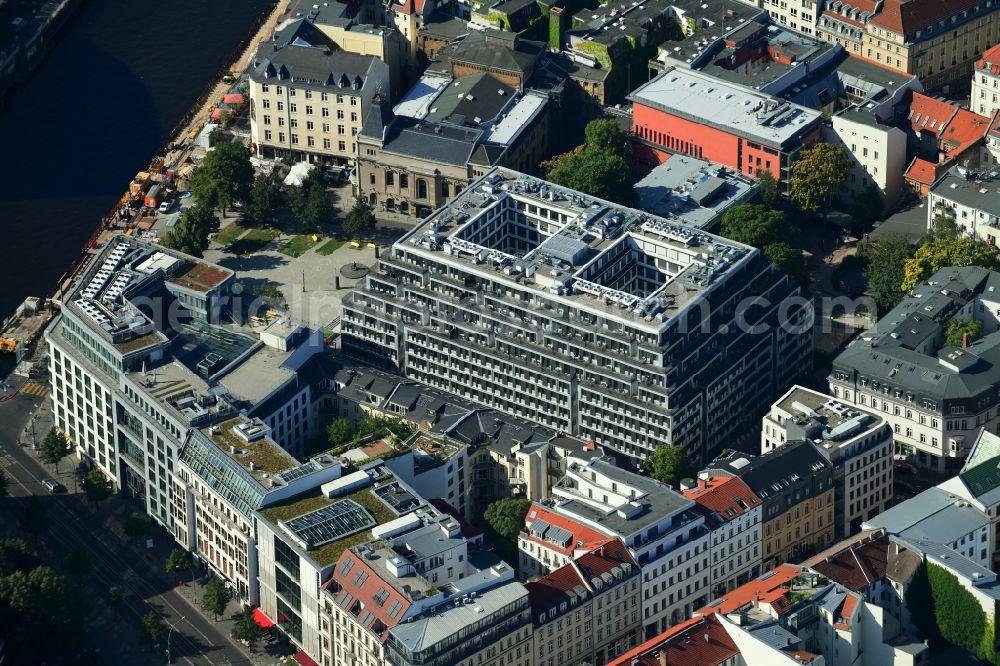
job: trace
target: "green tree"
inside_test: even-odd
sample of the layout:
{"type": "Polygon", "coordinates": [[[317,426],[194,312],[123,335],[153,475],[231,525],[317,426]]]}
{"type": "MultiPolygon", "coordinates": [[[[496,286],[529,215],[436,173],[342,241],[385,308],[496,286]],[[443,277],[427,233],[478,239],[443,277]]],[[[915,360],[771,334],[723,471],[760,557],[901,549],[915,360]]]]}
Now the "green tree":
{"type": "Polygon", "coordinates": [[[334,212],[334,208],[331,202],[329,194],[320,182],[313,185],[307,189],[305,205],[301,219],[308,229],[317,230],[331,222],[334,212]]]}
{"type": "Polygon", "coordinates": [[[920,245],[936,240],[947,239],[953,239],[962,235],[962,228],[953,217],[939,215],[934,218],[931,228],[925,234],[921,240],[920,245]]]}
{"type": "Polygon", "coordinates": [[[251,153],[248,147],[238,143],[222,142],[209,151],[200,167],[192,178],[191,191],[198,200],[212,209],[220,209],[224,218],[228,208],[239,202],[248,202],[254,178],[254,171],[250,161],[251,153]]]}
{"type": "Polygon", "coordinates": [[[236,622],[232,631],[232,637],[247,644],[250,653],[254,653],[257,643],[262,639],[262,633],[260,628],[254,620],[251,609],[246,608],[241,615],[239,620],[236,622]]]}
{"type": "Polygon", "coordinates": [[[949,323],[946,329],[946,340],[945,344],[949,346],[962,347],[963,343],[963,336],[967,334],[970,343],[982,337],[984,327],[981,321],[966,319],[955,319],[949,323]]]}
{"type": "Polygon", "coordinates": [[[150,534],[150,524],[148,519],[142,514],[138,512],[133,512],[128,517],[125,522],[123,529],[127,536],[134,540],[138,540],[150,534]]]}
{"type": "Polygon", "coordinates": [[[60,462],[73,451],[66,437],[59,429],[52,427],[46,434],[40,446],[40,458],[43,463],[55,465],[56,472],[58,472],[60,462]]]}
{"type": "Polygon", "coordinates": [[[806,284],[806,278],[805,263],[802,250],[791,246],[784,242],[777,242],[765,245],[762,251],[770,260],[777,270],[786,274],[799,284],[806,284]]]}
{"type": "Polygon", "coordinates": [[[660,445],[642,461],[641,468],[644,473],[656,480],[677,487],[681,479],[695,477],[697,469],[681,446],[660,445]]]}
{"type": "Polygon", "coordinates": [[[868,185],[850,204],[850,211],[854,221],[852,232],[859,237],[871,231],[874,223],[882,214],[885,202],[884,197],[878,187],[874,185],[868,185]]]}
{"type": "Polygon", "coordinates": [[[106,602],[114,611],[120,608],[124,599],[122,591],[120,587],[113,585],[107,589],[106,596],[106,602]]]}
{"type": "Polygon", "coordinates": [[[11,664],[75,663],[74,656],[83,648],[85,637],[82,630],[87,609],[80,591],[64,577],[45,566],[36,566],[30,569],[20,569],[0,577],[0,621],[6,627],[16,627],[17,631],[7,631],[5,635],[5,655],[11,664]]]}
{"type": "Polygon", "coordinates": [[[548,180],[562,186],[577,190],[593,196],[628,206],[636,205],[637,197],[634,188],[629,164],[621,155],[607,148],[588,148],[580,152],[574,152],[555,158],[553,166],[547,175],[548,180]]]}
{"type": "Polygon", "coordinates": [[[342,222],[342,231],[347,236],[357,238],[365,238],[371,235],[376,227],[376,219],[371,206],[361,197],[355,199],[355,203],[342,222]]]}
{"type": "Polygon", "coordinates": [[[209,234],[217,228],[218,221],[212,209],[200,202],[194,206],[183,211],[178,222],[173,228],[168,230],[163,242],[164,246],[195,257],[202,257],[204,250],[209,246],[209,234]]]}
{"type": "Polygon", "coordinates": [[[967,236],[936,239],[922,245],[916,252],[912,258],[907,260],[904,267],[904,279],[901,289],[907,293],[942,268],[948,266],[976,266],[989,270],[1000,270],[1000,250],[995,246],[967,236]]]}
{"type": "Polygon", "coordinates": [[[631,155],[629,133],[613,118],[599,118],[589,122],[585,128],[585,141],[588,149],[607,149],[627,160],[631,155]]]}
{"type": "Polygon", "coordinates": [[[227,606],[232,598],[232,592],[221,579],[213,576],[204,587],[202,602],[202,608],[207,612],[212,614],[216,622],[225,612],[227,606]]]}
{"type": "Polygon", "coordinates": [[[286,190],[284,196],[285,203],[294,218],[301,220],[306,215],[307,199],[305,187],[293,186],[289,186],[286,190]]]}
{"type": "Polygon", "coordinates": [[[721,227],[721,234],[727,238],[759,248],[775,243],[778,243],[789,237],[789,226],[783,212],[754,204],[739,204],[727,210],[723,215],[721,227]]]}
{"type": "Polygon", "coordinates": [[[112,482],[104,476],[102,472],[96,468],[89,471],[84,478],[82,484],[82,488],[88,500],[93,503],[96,512],[98,504],[111,497],[114,492],[114,487],[112,482]]]}
{"type": "Polygon", "coordinates": [[[821,142],[801,152],[798,158],[793,164],[790,191],[790,197],[793,203],[805,212],[812,213],[828,209],[833,202],[847,187],[851,165],[846,151],[842,146],[821,142]]]}
{"type": "Polygon", "coordinates": [[[760,170],[757,172],[758,196],[761,204],[767,208],[772,208],[776,203],[780,194],[778,182],[770,172],[766,170],[760,170]]]}
{"type": "Polygon", "coordinates": [[[351,440],[355,431],[355,427],[354,422],[347,418],[341,417],[333,421],[327,428],[328,440],[331,446],[339,446],[351,440]]]}
{"type": "Polygon", "coordinates": [[[896,306],[903,298],[903,292],[900,287],[905,277],[905,263],[913,255],[913,248],[903,235],[890,235],[880,239],[877,243],[872,243],[859,247],[859,255],[865,263],[864,275],[868,283],[868,290],[874,299],[880,313],[887,312],[896,306]]]}
{"type": "Polygon", "coordinates": [[[178,548],[174,548],[167,557],[164,564],[164,568],[167,573],[173,575],[179,575],[184,572],[190,573],[192,581],[194,578],[194,573],[190,558],[184,551],[178,548]]]}
{"type": "Polygon", "coordinates": [[[41,564],[38,554],[32,550],[28,546],[22,539],[12,538],[0,539],[0,577],[6,576],[16,571],[30,571],[41,564]]]}
{"type": "Polygon", "coordinates": [[[49,525],[50,520],[44,505],[36,496],[30,497],[22,512],[21,521],[21,530],[37,538],[47,530],[49,525]]]}
{"type": "Polygon", "coordinates": [[[964,648],[981,659],[995,663],[995,625],[989,621],[975,597],[963,587],[954,574],[942,567],[925,561],[918,568],[907,590],[905,600],[914,624],[935,649],[950,644],[964,648]]]}
{"type": "Polygon", "coordinates": [[[9,494],[9,482],[6,473],[2,470],[0,470],[0,499],[7,497],[9,494]]]}
{"type": "Polygon", "coordinates": [[[484,513],[484,517],[490,527],[501,537],[509,542],[515,542],[520,531],[524,526],[524,519],[531,505],[531,501],[523,498],[505,498],[494,501],[489,505],[484,513]]]}
{"type": "Polygon", "coordinates": [[[162,624],[158,615],[153,611],[149,611],[141,618],[140,639],[140,643],[144,646],[151,650],[157,646],[163,634],[162,624]]]}
{"type": "Polygon", "coordinates": [[[246,210],[247,217],[259,224],[266,224],[273,221],[274,215],[281,202],[281,194],[278,184],[272,176],[259,173],[254,180],[246,210]]]}

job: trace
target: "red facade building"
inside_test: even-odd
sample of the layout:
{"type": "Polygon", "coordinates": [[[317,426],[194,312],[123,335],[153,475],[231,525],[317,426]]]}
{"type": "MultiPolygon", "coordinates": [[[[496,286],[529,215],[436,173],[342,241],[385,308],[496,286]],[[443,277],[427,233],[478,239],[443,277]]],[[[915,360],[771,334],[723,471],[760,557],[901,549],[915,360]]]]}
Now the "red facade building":
{"type": "Polygon", "coordinates": [[[822,116],[819,112],[737,85],[725,82],[693,70],[670,68],[635,91],[630,97],[633,103],[633,126],[636,156],[649,164],[661,164],[671,153],[681,153],[720,164],[752,177],[766,170],[778,180],[787,183],[791,164],[801,148],[817,141],[820,137],[822,116]]]}

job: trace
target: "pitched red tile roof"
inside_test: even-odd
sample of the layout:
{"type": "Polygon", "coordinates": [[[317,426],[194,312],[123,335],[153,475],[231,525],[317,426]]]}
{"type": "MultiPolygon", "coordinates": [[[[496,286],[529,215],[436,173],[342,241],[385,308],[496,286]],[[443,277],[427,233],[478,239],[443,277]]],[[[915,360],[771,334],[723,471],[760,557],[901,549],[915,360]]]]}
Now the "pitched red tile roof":
{"type": "Polygon", "coordinates": [[[851,616],[858,602],[858,598],[851,594],[847,594],[838,611],[839,617],[843,619],[843,622],[835,622],[834,626],[838,628],[849,629],[850,625],[851,616]]]}
{"type": "Polygon", "coordinates": [[[564,547],[548,540],[534,536],[527,531],[523,532],[524,537],[547,548],[565,555],[572,556],[574,552],[583,549],[590,550],[608,539],[607,535],[602,534],[593,529],[551,511],[537,503],[533,503],[525,517],[525,527],[529,528],[537,520],[543,520],[550,525],[567,530],[572,536],[568,546],[564,547]]]}
{"type": "Polygon", "coordinates": [[[761,501],[744,481],[738,477],[717,476],[706,480],[698,478],[698,487],[681,491],[685,497],[696,502],[698,507],[708,512],[713,512],[727,522],[760,505],[761,501]]]}
{"type": "Polygon", "coordinates": [[[881,12],[872,19],[873,24],[897,34],[908,35],[920,29],[930,27],[938,21],[954,14],[959,14],[963,10],[974,6],[982,0],[885,0],[881,12]]]}
{"type": "Polygon", "coordinates": [[[907,120],[914,132],[931,132],[937,135],[943,130],[959,110],[957,106],[948,103],[914,91],[911,96],[910,109],[907,120]]]}
{"type": "Polygon", "coordinates": [[[739,650],[718,618],[713,615],[705,617],[694,617],[671,628],[659,636],[648,641],[608,663],[608,666],[660,666],[661,662],[659,652],[666,651],[666,663],[672,666],[717,666],[738,655],[739,650]]]}
{"type": "Polygon", "coordinates": [[[539,624],[539,615],[551,605],[570,600],[574,595],[586,599],[602,585],[594,585],[593,580],[607,574],[613,575],[617,567],[619,576],[639,575],[638,566],[620,539],[607,539],[589,552],[534,581],[525,583],[536,624],[539,624]]]}
{"type": "Polygon", "coordinates": [[[910,181],[930,186],[937,178],[940,165],[935,164],[921,158],[914,158],[907,170],[905,174],[905,178],[910,181]]]}
{"type": "Polygon", "coordinates": [[[990,119],[965,109],[958,109],[946,128],[939,135],[939,144],[945,154],[946,158],[954,157],[962,153],[985,136],[990,126],[990,119]]]}
{"type": "Polygon", "coordinates": [[[389,629],[399,623],[405,616],[411,604],[407,597],[397,591],[360,557],[349,548],[343,552],[334,569],[332,579],[340,589],[334,592],[334,599],[337,604],[354,615],[358,624],[375,633],[382,642],[386,639],[389,629]],[[402,608],[392,617],[388,613],[395,606],[398,601],[402,608]],[[367,575],[359,585],[356,581],[360,571],[367,575]],[[376,597],[380,599],[384,596],[384,600],[380,605],[376,597]]]}
{"type": "Polygon", "coordinates": [[[705,615],[715,613],[729,614],[749,604],[769,604],[779,615],[787,610],[790,606],[789,590],[785,586],[802,572],[802,567],[798,565],[784,564],[730,592],[695,612],[705,615]]]}
{"type": "Polygon", "coordinates": [[[1000,73],[1000,43],[985,51],[977,62],[976,71],[980,71],[988,68],[988,73],[995,75],[1000,73]]]}

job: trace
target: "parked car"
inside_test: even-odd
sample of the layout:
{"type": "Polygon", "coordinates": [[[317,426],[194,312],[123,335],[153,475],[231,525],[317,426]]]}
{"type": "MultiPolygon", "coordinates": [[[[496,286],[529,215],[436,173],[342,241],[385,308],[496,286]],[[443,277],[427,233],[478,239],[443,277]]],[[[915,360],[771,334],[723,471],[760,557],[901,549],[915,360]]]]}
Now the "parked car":
{"type": "Polygon", "coordinates": [[[894,469],[897,474],[910,474],[912,471],[912,467],[908,463],[900,461],[896,461],[894,465],[894,469]]]}
{"type": "Polygon", "coordinates": [[[167,213],[174,207],[175,200],[171,198],[168,198],[163,200],[158,209],[160,213],[167,213]]]}
{"type": "Polygon", "coordinates": [[[63,492],[67,489],[63,485],[54,480],[50,478],[46,478],[41,481],[41,485],[43,485],[49,492],[53,494],[63,492]]]}

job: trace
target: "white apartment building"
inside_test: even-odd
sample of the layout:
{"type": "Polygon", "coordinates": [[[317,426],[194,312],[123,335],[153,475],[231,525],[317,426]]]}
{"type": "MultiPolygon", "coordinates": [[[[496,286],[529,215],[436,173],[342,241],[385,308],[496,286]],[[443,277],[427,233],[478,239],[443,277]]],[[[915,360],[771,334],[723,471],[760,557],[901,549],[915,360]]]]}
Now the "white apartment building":
{"type": "Polygon", "coordinates": [[[711,594],[713,598],[726,593],[747,582],[761,573],[761,554],[762,502],[740,477],[711,476],[703,472],[693,484],[681,483],[682,495],[696,503],[698,509],[705,517],[710,533],[711,575],[711,594]]]}
{"type": "Polygon", "coordinates": [[[596,458],[585,464],[571,463],[564,478],[552,489],[553,498],[545,503],[547,509],[571,521],[623,542],[642,571],[642,615],[643,635],[648,638],[687,618],[710,598],[711,572],[710,534],[703,515],[696,509],[695,504],[666,485],[643,476],[620,469],[604,459],[596,458]]]}
{"type": "Polygon", "coordinates": [[[928,229],[932,228],[936,219],[943,218],[955,222],[966,234],[996,245],[1000,239],[1000,181],[995,172],[983,173],[970,170],[964,167],[953,167],[932,184],[928,194],[927,213],[927,221],[928,229]]]}
{"type": "Polygon", "coordinates": [[[886,210],[892,207],[901,194],[904,183],[903,175],[906,168],[906,154],[907,144],[906,135],[901,129],[880,123],[872,112],[855,107],[849,107],[833,115],[830,126],[823,129],[828,142],[841,144],[848,150],[851,166],[847,190],[842,196],[850,202],[871,187],[876,187],[884,197],[886,210]]]}
{"type": "Polygon", "coordinates": [[[765,454],[791,441],[810,440],[815,444],[818,451],[832,463],[834,469],[836,538],[840,539],[857,532],[865,519],[872,518],[889,507],[893,493],[893,430],[881,412],[843,403],[825,394],[800,386],[794,386],[774,404],[762,423],[761,453],[765,454]]]}
{"type": "Polygon", "coordinates": [[[342,325],[345,354],[400,369],[407,376],[465,398],[613,448],[639,460],[663,442],[683,446],[695,462],[708,458],[720,447],[749,439],[762,412],[751,408],[773,398],[810,365],[810,335],[801,333],[806,312],[786,302],[798,291],[753,248],[541,181],[524,174],[496,167],[396,242],[374,271],[345,298],[342,325]],[[787,326],[766,324],[786,312],[787,326]],[[759,297],[752,308],[744,308],[750,294],[759,297]],[[736,402],[752,406],[746,410],[729,409],[736,402]]]}
{"type": "Polygon", "coordinates": [[[607,535],[571,519],[566,518],[538,502],[533,502],[525,516],[525,526],[518,536],[519,563],[518,570],[522,580],[537,578],[569,563],[608,539],[607,535]]]}
{"type": "Polygon", "coordinates": [[[815,34],[815,28],[825,0],[756,0],[755,4],[765,10],[774,22],[805,34],[811,35],[815,34]]]}
{"type": "Polygon", "coordinates": [[[259,605],[256,533],[251,512],[340,477],[340,464],[333,456],[319,455],[301,464],[271,439],[269,428],[260,421],[237,417],[216,426],[190,431],[181,451],[172,479],[172,527],[176,541],[222,578],[229,581],[238,599],[251,606],[259,605]]]}
{"type": "Polygon", "coordinates": [[[346,52],[326,42],[327,38],[317,30],[311,32],[315,46],[300,35],[276,32],[272,40],[262,43],[255,56],[249,76],[251,108],[251,142],[257,155],[269,157],[291,156],[311,162],[353,164],[357,152],[356,137],[375,96],[390,98],[389,67],[377,57],[346,52]]]}
{"type": "Polygon", "coordinates": [[[994,387],[1000,380],[1000,300],[995,295],[1000,287],[1000,275],[974,266],[942,268],[848,347],[834,361],[829,380],[832,395],[837,401],[861,408],[880,412],[892,427],[897,455],[920,465],[958,472],[981,427],[997,434],[1000,423],[1000,405],[994,387]],[[949,322],[955,319],[974,319],[983,323],[985,336],[963,349],[945,346],[944,331],[949,322]]]}
{"type": "Polygon", "coordinates": [[[991,119],[1000,108],[1000,44],[983,52],[982,57],[976,62],[971,84],[970,105],[971,110],[980,115],[991,119]]]}

